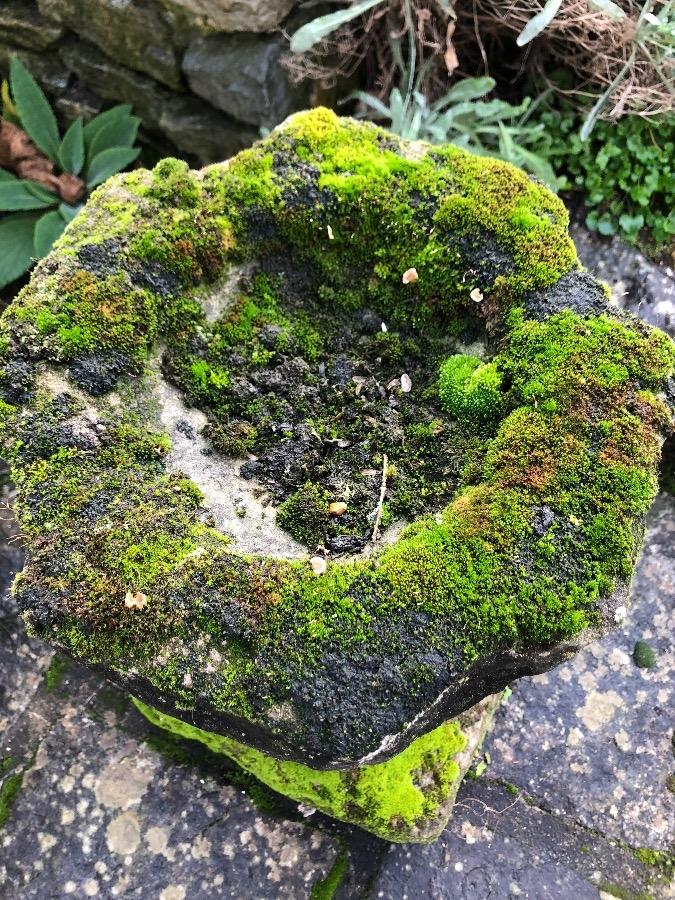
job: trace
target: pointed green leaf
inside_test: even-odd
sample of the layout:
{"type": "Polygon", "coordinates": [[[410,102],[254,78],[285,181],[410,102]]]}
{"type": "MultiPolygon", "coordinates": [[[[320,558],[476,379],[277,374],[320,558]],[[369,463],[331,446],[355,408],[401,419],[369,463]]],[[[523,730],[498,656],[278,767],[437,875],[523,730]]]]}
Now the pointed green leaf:
{"type": "Polygon", "coordinates": [[[9,181],[16,181],[20,180],[13,174],[5,169],[0,168],[0,182],[9,181]]]}
{"type": "Polygon", "coordinates": [[[83,129],[83,123],[81,118],[77,118],[69,127],[60,145],[58,156],[60,165],[63,170],[74,175],[79,175],[84,164],[85,152],[83,129]]]}
{"type": "Polygon", "coordinates": [[[82,203],[73,205],[62,203],[59,206],[59,212],[63,219],[67,223],[73,220],[83,207],[82,203]]]}
{"type": "Polygon", "coordinates": [[[527,44],[542,32],[551,22],[558,12],[562,4],[562,0],[547,0],[542,10],[529,20],[516,39],[517,46],[521,47],[527,44]]]}
{"type": "MultiPolygon", "coordinates": [[[[0,211],[34,210],[47,208],[55,203],[56,199],[55,195],[50,195],[48,199],[37,195],[26,182],[17,180],[13,181],[0,181],[0,211]]],[[[0,252],[4,249],[0,246],[0,252]]]]}
{"type": "Polygon", "coordinates": [[[16,279],[29,269],[33,261],[34,249],[33,237],[36,218],[35,214],[18,214],[1,217],[0,222],[0,247],[2,251],[0,255],[0,289],[16,279]]]}
{"type": "Polygon", "coordinates": [[[45,257],[50,251],[54,243],[66,227],[66,223],[58,211],[54,210],[43,215],[36,223],[34,233],[34,241],[35,257],[40,258],[45,257]]]}
{"type": "Polygon", "coordinates": [[[345,9],[314,19],[303,26],[293,34],[290,44],[291,53],[303,53],[309,50],[327,36],[338,28],[383,2],[383,0],[360,0],[362,1],[345,9]]]}
{"type": "Polygon", "coordinates": [[[120,120],[129,116],[132,108],[130,104],[120,104],[93,117],[84,127],[83,134],[84,132],[85,147],[88,148],[99,130],[104,127],[112,121],[120,120]]]}
{"type": "Polygon", "coordinates": [[[121,148],[115,147],[103,151],[94,157],[88,165],[86,175],[87,185],[90,190],[100,184],[112,175],[122,170],[137,158],[140,152],[140,148],[121,148]]]}
{"type": "Polygon", "coordinates": [[[127,116],[120,119],[113,120],[99,129],[89,145],[89,155],[91,159],[102,151],[115,147],[132,147],[136,138],[141,120],[137,117],[127,116]]]}
{"type": "Polygon", "coordinates": [[[54,205],[59,201],[59,197],[57,193],[50,190],[38,183],[30,180],[26,180],[21,182],[33,195],[48,205],[54,205]]]}
{"type": "Polygon", "coordinates": [[[23,127],[38,148],[53,162],[57,162],[58,151],[60,142],[58,128],[55,116],[44,94],[31,74],[17,56],[12,56],[10,63],[10,81],[13,99],[23,127]]]}

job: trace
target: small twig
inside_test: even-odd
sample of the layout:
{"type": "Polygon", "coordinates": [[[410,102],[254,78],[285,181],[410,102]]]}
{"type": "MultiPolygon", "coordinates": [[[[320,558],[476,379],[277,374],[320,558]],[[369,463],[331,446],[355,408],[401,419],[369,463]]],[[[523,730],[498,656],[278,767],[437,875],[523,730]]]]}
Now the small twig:
{"type": "Polygon", "coordinates": [[[379,538],[379,529],[383,512],[383,507],[387,483],[388,456],[384,453],[383,458],[382,478],[379,498],[375,513],[375,520],[371,540],[376,543],[379,538]]]}

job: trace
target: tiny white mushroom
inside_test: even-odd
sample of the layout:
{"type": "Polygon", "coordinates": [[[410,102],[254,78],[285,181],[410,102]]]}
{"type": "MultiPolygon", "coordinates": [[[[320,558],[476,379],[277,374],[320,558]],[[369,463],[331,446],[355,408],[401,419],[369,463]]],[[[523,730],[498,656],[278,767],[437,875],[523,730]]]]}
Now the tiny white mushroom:
{"type": "Polygon", "coordinates": [[[412,267],[404,271],[402,278],[402,284],[408,284],[417,282],[419,277],[416,268],[412,267]]]}
{"type": "Polygon", "coordinates": [[[334,235],[332,227],[329,225],[327,225],[327,232],[329,240],[333,240],[334,239],[334,235]]]}
{"type": "Polygon", "coordinates": [[[388,328],[385,322],[383,321],[381,324],[381,330],[383,333],[387,333],[388,332],[388,328]]]}
{"type": "Polygon", "coordinates": [[[310,564],[315,575],[320,576],[324,574],[327,570],[327,563],[325,558],[319,556],[315,556],[310,559],[310,564]]]}
{"type": "Polygon", "coordinates": [[[484,296],[480,289],[477,287],[470,292],[470,296],[473,301],[478,303],[482,301],[484,296]]]}
{"type": "Polygon", "coordinates": [[[412,388],[412,383],[410,377],[406,372],[401,375],[400,381],[401,391],[404,393],[409,393],[412,388]]]}

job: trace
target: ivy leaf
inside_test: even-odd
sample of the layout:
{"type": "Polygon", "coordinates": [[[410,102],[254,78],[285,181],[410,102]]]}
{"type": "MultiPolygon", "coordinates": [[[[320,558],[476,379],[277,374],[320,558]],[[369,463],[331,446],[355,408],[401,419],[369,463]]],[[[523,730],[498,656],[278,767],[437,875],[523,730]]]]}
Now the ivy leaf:
{"type": "Polygon", "coordinates": [[[95,156],[88,165],[86,175],[88,189],[92,189],[127,166],[136,159],[140,152],[140,148],[126,148],[114,147],[103,151],[95,156]]]}
{"type": "Polygon", "coordinates": [[[85,150],[83,130],[83,123],[81,118],[77,118],[69,127],[60,145],[58,155],[60,165],[63,170],[74,175],[79,175],[84,164],[85,150]]]}
{"type": "Polygon", "coordinates": [[[558,12],[562,4],[562,0],[547,0],[542,10],[531,19],[527,23],[516,39],[516,43],[520,47],[524,46],[540,34],[551,22],[558,12]]]}
{"type": "Polygon", "coordinates": [[[30,268],[33,261],[34,249],[33,237],[36,218],[35,214],[22,213],[3,217],[0,221],[0,246],[2,250],[0,257],[0,288],[4,287],[19,277],[30,268]]]}
{"type": "Polygon", "coordinates": [[[108,110],[93,117],[84,127],[83,131],[85,143],[85,147],[89,150],[92,142],[98,131],[113,121],[118,121],[129,116],[132,108],[130,104],[120,104],[108,110]]]}
{"type": "Polygon", "coordinates": [[[26,181],[14,180],[0,180],[0,211],[4,212],[22,210],[32,210],[48,208],[56,202],[56,196],[45,191],[42,196],[37,192],[26,181]]]}
{"type": "Polygon", "coordinates": [[[13,100],[23,128],[39,149],[53,162],[58,162],[58,153],[60,141],[56,118],[44,94],[31,74],[17,56],[12,56],[10,63],[10,81],[13,100]]]}
{"type": "Polygon", "coordinates": [[[34,231],[34,247],[36,257],[41,258],[46,256],[50,251],[54,243],[66,227],[66,223],[58,211],[54,210],[45,214],[37,221],[34,231]]]}
{"type": "Polygon", "coordinates": [[[360,0],[362,1],[339,11],[319,17],[307,23],[294,33],[291,39],[290,48],[292,53],[305,53],[331,33],[360,15],[380,4],[385,0],[360,0]]]}
{"type": "Polygon", "coordinates": [[[132,147],[136,138],[141,120],[134,116],[126,116],[120,119],[114,119],[98,130],[91,141],[89,148],[90,159],[105,150],[113,148],[132,147]]]}

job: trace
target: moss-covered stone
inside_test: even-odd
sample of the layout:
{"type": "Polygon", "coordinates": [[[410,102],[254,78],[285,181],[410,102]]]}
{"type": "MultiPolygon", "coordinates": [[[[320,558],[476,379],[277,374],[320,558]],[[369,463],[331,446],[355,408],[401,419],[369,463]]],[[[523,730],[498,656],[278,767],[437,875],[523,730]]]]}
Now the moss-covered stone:
{"type": "Polygon", "coordinates": [[[214,752],[224,754],[236,762],[246,771],[277,792],[290,797],[305,806],[359,826],[389,841],[430,841],[438,836],[447,822],[457,790],[477,746],[481,741],[497,702],[497,698],[491,698],[471,717],[468,748],[461,720],[449,721],[415,740],[401,753],[385,762],[346,770],[323,771],[290,761],[279,760],[228,737],[200,729],[181,720],[164,714],[136,699],[134,704],[152,723],[180,737],[200,741],[214,752]]]}
{"type": "Polygon", "coordinates": [[[97,191],[2,318],[0,329],[0,425],[18,491],[17,513],[29,546],[29,561],[14,590],[32,632],[93,665],[165,713],[299,763],[352,770],[364,757],[378,763],[404,750],[412,735],[431,730],[515,678],[553,666],[620,617],[642,535],[643,516],[654,495],[661,440],[670,427],[675,350],[669,338],[606,305],[603,288],[579,267],[561,201],[504,162],[400,140],[377,129],[317,110],[299,115],[229,163],[192,173],[178,160],[115,178],[97,191]],[[290,529],[289,552],[244,552],[237,542],[251,518],[230,538],[207,512],[214,503],[199,475],[220,453],[239,459],[236,485],[256,484],[259,518],[290,529]],[[176,461],[176,441],[196,430],[186,418],[168,438],[156,384],[173,404],[182,395],[186,417],[198,410],[202,451],[186,478],[176,461]],[[410,523],[389,543],[376,539],[395,518],[410,523]],[[308,562],[321,543],[319,566],[308,562]]]}

